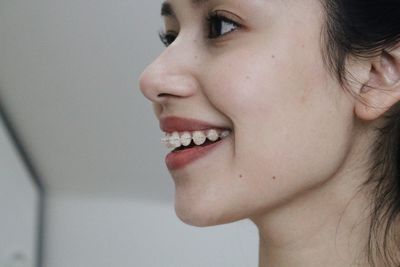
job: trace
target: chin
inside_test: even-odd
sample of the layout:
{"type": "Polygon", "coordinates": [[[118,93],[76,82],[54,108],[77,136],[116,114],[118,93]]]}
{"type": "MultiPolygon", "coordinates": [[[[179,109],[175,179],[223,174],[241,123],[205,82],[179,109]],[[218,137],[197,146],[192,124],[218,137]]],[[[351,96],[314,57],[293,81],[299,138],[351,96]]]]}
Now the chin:
{"type": "Polygon", "coordinates": [[[175,212],[178,218],[185,224],[197,227],[207,227],[214,226],[231,223],[237,221],[248,218],[241,214],[232,214],[227,210],[222,208],[218,208],[215,204],[206,205],[202,203],[195,205],[191,205],[187,203],[183,203],[175,202],[175,212]]]}

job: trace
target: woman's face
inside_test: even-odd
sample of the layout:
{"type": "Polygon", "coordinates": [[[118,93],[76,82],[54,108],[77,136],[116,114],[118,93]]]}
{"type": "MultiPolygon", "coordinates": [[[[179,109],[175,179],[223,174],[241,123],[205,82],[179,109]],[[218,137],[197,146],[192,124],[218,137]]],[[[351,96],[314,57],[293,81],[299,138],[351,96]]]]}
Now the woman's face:
{"type": "Polygon", "coordinates": [[[162,119],[170,116],[202,120],[212,124],[231,129],[232,133],[220,144],[204,156],[181,168],[169,170],[176,185],[175,210],[181,220],[191,225],[204,226],[226,223],[266,213],[312,191],[333,177],[343,163],[350,147],[353,128],[353,105],[351,99],[324,67],[322,52],[323,46],[321,36],[324,20],[324,12],[319,0],[196,0],[168,0],[168,5],[172,10],[164,8],[165,30],[172,35],[167,38],[171,43],[165,50],[142,74],[140,84],[143,94],[153,102],[157,118],[162,119]],[[213,19],[207,21],[209,14],[213,19]]]}

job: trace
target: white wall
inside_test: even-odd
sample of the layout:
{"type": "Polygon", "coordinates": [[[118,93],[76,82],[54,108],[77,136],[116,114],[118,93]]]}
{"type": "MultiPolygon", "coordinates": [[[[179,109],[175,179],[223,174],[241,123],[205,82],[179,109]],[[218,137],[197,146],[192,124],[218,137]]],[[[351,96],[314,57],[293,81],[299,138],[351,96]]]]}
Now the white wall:
{"type": "Polygon", "coordinates": [[[0,267],[16,266],[27,267],[34,267],[36,262],[37,229],[38,195],[38,191],[31,178],[27,172],[15,148],[12,143],[1,119],[0,120],[0,219],[0,267]]]}
{"type": "Polygon", "coordinates": [[[198,228],[186,225],[177,219],[174,211],[173,204],[162,205],[157,203],[143,202],[134,198],[126,199],[62,196],[50,197],[48,213],[45,267],[109,267],[113,266],[124,267],[238,267],[256,267],[258,262],[258,240],[256,227],[247,220],[242,221],[231,224],[204,228],[198,228]]]}

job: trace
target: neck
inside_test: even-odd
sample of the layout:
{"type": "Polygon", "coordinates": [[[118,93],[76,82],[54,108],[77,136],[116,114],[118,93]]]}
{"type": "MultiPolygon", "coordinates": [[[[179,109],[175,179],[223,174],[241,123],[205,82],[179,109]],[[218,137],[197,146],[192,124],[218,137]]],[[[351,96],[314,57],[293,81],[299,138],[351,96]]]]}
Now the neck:
{"type": "Polygon", "coordinates": [[[364,262],[359,261],[366,244],[369,230],[369,223],[367,215],[360,212],[361,210],[365,210],[365,204],[361,203],[361,199],[353,199],[347,207],[343,206],[344,212],[341,212],[329,202],[333,200],[327,194],[326,199],[322,199],[317,203],[310,203],[305,200],[303,207],[299,208],[289,207],[285,210],[280,211],[268,218],[264,217],[258,224],[260,237],[259,244],[259,267],[334,267],[366,266],[364,262]]]}
{"type": "Polygon", "coordinates": [[[259,267],[344,267],[367,266],[364,254],[368,239],[370,220],[369,214],[371,201],[368,197],[368,192],[360,187],[366,176],[365,168],[354,168],[354,161],[350,160],[344,163],[341,169],[328,181],[324,184],[305,192],[300,196],[271,211],[250,218],[258,226],[259,234],[259,267]]]}

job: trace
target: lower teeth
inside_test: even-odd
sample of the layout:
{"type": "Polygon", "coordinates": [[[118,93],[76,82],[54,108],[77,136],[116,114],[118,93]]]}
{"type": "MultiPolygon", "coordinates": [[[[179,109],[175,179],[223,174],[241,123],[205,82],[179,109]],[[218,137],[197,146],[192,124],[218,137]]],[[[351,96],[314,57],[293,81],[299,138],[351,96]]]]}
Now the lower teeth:
{"type": "Polygon", "coordinates": [[[181,146],[173,150],[173,152],[181,151],[184,150],[189,149],[195,147],[203,147],[220,141],[221,139],[220,137],[218,140],[214,141],[207,140],[201,145],[197,145],[193,143],[193,140],[188,146],[184,147],[186,146],[181,146]]]}

